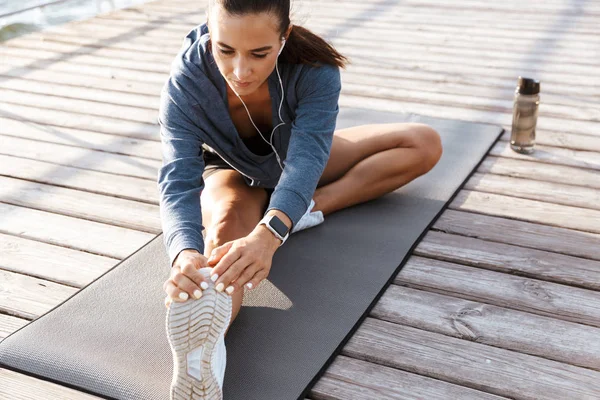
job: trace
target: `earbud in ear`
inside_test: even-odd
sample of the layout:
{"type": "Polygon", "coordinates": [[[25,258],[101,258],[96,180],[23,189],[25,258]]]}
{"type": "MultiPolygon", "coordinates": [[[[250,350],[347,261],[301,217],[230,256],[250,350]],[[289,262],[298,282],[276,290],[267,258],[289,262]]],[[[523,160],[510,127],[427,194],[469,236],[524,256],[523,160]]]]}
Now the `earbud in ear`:
{"type": "Polygon", "coordinates": [[[279,51],[278,56],[280,55],[283,50],[284,46],[285,46],[286,40],[284,39],[282,39],[282,45],[279,51]]]}

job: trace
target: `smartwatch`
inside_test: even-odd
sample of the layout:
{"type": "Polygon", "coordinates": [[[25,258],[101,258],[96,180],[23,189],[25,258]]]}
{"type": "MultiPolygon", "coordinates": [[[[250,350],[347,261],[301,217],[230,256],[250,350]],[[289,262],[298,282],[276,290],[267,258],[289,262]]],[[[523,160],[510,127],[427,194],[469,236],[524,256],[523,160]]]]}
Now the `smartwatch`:
{"type": "Polygon", "coordinates": [[[280,218],[275,215],[266,215],[260,220],[258,225],[263,224],[278,238],[282,241],[281,245],[286,241],[289,236],[289,229],[280,218]]]}

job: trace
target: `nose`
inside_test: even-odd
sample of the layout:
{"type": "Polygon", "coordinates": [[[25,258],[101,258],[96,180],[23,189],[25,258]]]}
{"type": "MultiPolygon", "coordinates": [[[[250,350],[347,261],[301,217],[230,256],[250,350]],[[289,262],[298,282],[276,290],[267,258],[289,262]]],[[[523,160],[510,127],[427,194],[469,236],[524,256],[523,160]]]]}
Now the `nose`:
{"type": "Polygon", "coordinates": [[[238,57],[234,63],[234,67],[233,71],[235,76],[238,81],[244,82],[252,75],[251,66],[249,62],[242,59],[242,57],[238,57]]]}

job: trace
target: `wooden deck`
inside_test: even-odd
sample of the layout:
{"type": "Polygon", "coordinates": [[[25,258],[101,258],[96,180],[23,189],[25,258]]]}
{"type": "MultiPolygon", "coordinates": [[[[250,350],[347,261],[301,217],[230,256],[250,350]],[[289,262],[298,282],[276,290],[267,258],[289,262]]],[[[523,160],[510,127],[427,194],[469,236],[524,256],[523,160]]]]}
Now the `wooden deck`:
{"type": "MultiPolygon", "coordinates": [[[[552,0],[485,2],[481,0],[317,1],[305,26],[326,38],[354,62],[344,73],[340,107],[354,106],[500,124],[508,131],[418,246],[413,256],[310,394],[310,399],[600,399],[600,33],[600,5],[593,2],[552,0]],[[532,156],[517,155],[508,148],[513,93],[517,75],[534,76],[542,81],[537,150],[532,156]]],[[[162,160],[156,121],[160,89],[186,32],[203,21],[204,11],[183,0],[164,0],[10,40],[0,45],[0,339],[44,313],[161,233],[155,176],[162,160]]],[[[96,397],[5,370],[0,370],[0,399],[90,399],[96,397]]]]}

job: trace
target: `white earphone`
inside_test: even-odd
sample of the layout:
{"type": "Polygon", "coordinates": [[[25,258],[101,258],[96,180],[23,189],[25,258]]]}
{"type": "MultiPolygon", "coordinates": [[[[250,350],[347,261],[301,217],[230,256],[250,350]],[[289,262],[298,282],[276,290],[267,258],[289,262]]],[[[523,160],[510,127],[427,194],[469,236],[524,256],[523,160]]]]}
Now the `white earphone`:
{"type": "Polygon", "coordinates": [[[285,38],[282,38],[282,45],[278,53],[279,56],[283,50],[284,47],[286,42],[285,38]]]}
{"type": "MultiPolygon", "coordinates": [[[[284,97],[284,92],[281,78],[278,69],[278,64],[276,61],[276,67],[277,73],[282,91],[282,98],[279,106],[278,115],[281,123],[274,127],[269,141],[266,140],[260,131],[254,123],[251,117],[248,109],[243,101],[239,95],[234,88],[230,86],[231,88],[238,97],[244,106],[247,112],[251,122],[263,140],[270,145],[274,152],[281,170],[283,171],[284,168],[281,162],[281,160],[272,142],[274,135],[275,130],[281,125],[285,125],[281,116],[281,108],[283,103],[284,97]]],[[[286,40],[282,36],[282,45],[279,51],[277,56],[279,57],[285,45],[286,40]]]]}

